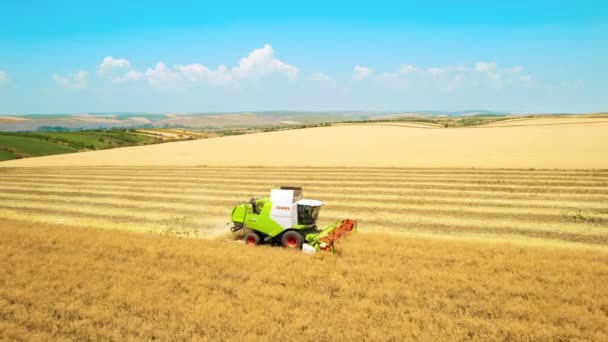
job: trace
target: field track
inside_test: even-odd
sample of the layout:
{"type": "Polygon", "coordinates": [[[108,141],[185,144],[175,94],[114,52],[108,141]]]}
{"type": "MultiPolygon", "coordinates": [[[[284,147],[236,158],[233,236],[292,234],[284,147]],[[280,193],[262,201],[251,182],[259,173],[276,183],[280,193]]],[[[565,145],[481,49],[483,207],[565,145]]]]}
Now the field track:
{"type": "Polygon", "coordinates": [[[267,195],[270,188],[282,185],[302,185],[306,197],[323,199],[327,204],[321,213],[321,227],[343,218],[353,218],[359,221],[361,232],[379,231],[411,235],[519,241],[526,243],[608,247],[608,171],[590,170],[438,169],[360,168],[311,168],[301,169],[279,168],[163,167],[47,167],[43,168],[0,168],[0,217],[32,221],[114,229],[149,231],[184,230],[202,237],[213,237],[227,232],[230,211],[233,205],[255,195],[267,195]]]}

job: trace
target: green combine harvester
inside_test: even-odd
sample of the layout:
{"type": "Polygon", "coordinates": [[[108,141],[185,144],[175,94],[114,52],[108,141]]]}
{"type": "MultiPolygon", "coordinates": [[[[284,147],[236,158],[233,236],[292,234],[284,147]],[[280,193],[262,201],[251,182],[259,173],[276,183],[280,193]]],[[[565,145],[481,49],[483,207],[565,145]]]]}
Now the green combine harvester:
{"type": "Polygon", "coordinates": [[[244,242],[249,245],[257,245],[265,243],[278,244],[290,249],[301,249],[305,252],[315,252],[320,250],[329,251],[334,251],[334,242],[350,232],[356,229],[356,221],[348,219],[339,221],[322,230],[318,229],[316,224],[321,207],[324,203],[320,200],[302,199],[302,187],[282,187],[278,189],[272,189],[269,197],[260,198],[254,197],[247,202],[236,205],[232,211],[231,220],[234,225],[231,229],[233,233],[244,229],[244,242]]]}

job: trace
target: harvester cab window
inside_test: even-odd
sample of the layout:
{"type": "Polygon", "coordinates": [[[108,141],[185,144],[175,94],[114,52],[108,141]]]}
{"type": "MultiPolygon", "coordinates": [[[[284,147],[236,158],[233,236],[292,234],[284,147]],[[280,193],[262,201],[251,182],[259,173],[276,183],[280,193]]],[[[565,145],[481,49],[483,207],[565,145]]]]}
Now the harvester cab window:
{"type": "Polygon", "coordinates": [[[261,214],[263,208],[265,203],[263,200],[257,199],[256,200],[253,206],[255,214],[261,214]]]}
{"type": "Polygon", "coordinates": [[[305,225],[311,225],[315,224],[318,217],[321,206],[316,206],[298,205],[298,224],[305,225]]]}
{"type": "Polygon", "coordinates": [[[262,201],[260,201],[258,197],[253,197],[250,199],[250,203],[254,214],[260,214],[263,205],[262,201]]]}

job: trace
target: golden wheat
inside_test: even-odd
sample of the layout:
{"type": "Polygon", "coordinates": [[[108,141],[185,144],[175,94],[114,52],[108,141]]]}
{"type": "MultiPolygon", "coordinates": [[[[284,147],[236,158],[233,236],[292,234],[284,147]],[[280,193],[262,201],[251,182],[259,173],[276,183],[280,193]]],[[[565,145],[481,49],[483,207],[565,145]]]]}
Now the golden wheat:
{"type": "Polygon", "coordinates": [[[608,222],[608,123],[600,122],[578,123],[555,121],[547,125],[450,129],[393,125],[352,125],[186,142],[0,163],[0,225],[0,340],[277,340],[581,340],[608,340],[608,222]],[[325,200],[319,226],[347,217],[359,220],[359,233],[338,244],[338,253],[309,256],[269,247],[247,248],[227,233],[231,206],[280,185],[304,186],[305,197],[325,200]],[[118,230],[164,234],[135,234],[118,230]],[[198,238],[179,239],[172,235],[198,238]]]}
{"type": "Polygon", "coordinates": [[[498,243],[482,244],[444,240],[402,239],[384,235],[355,234],[340,243],[338,255],[325,254],[309,256],[269,247],[250,248],[229,242],[185,239],[64,227],[18,221],[1,221],[0,229],[0,339],[17,340],[59,339],[166,340],[397,340],[411,339],[432,340],[570,340],[606,340],[608,336],[608,293],[604,290],[608,277],[608,253],[599,251],[572,249],[526,248],[510,244],[498,243]]]}
{"type": "Polygon", "coordinates": [[[348,125],[273,132],[153,145],[27,159],[4,162],[0,166],[68,166],[135,165],[142,166],[173,165],[192,166],[201,165],[224,166],[278,166],[301,167],[321,166],[380,167],[529,168],[562,168],[567,169],[608,168],[608,122],[576,123],[578,119],[572,118],[573,124],[535,125],[516,127],[492,127],[440,129],[424,127],[406,127],[402,125],[378,125],[368,124],[348,125]]]}

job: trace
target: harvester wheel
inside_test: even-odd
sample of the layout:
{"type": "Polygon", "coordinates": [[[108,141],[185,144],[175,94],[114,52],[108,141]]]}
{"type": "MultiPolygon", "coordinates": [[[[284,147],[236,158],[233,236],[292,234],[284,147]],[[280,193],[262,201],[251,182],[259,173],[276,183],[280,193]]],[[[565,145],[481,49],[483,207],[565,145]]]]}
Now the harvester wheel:
{"type": "Polygon", "coordinates": [[[244,240],[247,245],[255,246],[260,244],[260,237],[257,233],[253,232],[250,232],[245,235],[244,240]]]}
{"type": "Polygon", "coordinates": [[[282,246],[289,249],[301,249],[304,241],[304,237],[298,232],[291,230],[284,233],[281,239],[282,246]]]}

